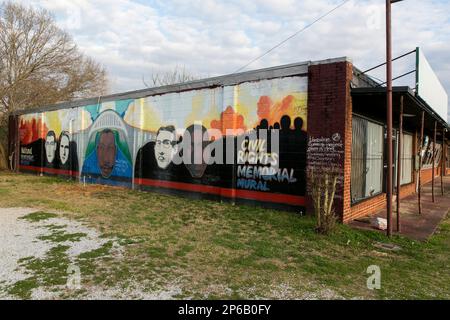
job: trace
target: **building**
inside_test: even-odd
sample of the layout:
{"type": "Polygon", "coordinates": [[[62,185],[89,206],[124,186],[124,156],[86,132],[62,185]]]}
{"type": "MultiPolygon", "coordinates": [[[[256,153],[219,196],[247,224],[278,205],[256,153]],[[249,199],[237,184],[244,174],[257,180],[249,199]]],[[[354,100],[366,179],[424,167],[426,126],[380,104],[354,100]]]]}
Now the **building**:
{"type": "MultiPolygon", "coordinates": [[[[334,201],[335,209],[343,223],[374,212],[385,206],[386,146],[385,126],[386,120],[386,89],[359,70],[346,57],[321,61],[305,62],[173,85],[65,103],[14,113],[9,118],[9,150],[12,166],[15,170],[43,175],[61,175],[89,183],[111,184],[142,190],[147,189],[199,198],[215,199],[303,212],[310,210],[306,168],[313,168],[318,173],[332,167],[339,173],[334,201]]],[[[421,184],[431,180],[433,170],[436,175],[443,174],[450,165],[445,157],[448,147],[447,101],[444,112],[442,99],[418,94],[427,88],[427,81],[418,82],[421,91],[405,87],[393,87],[395,133],[399,127],[400,105],[403,104],[403,134],[401,170],[401,197],[408,195],[418,190],[419,155],[422,155],[421,184]],[[422,149],[420,139],[423,113],[424,120],[422,149]]],[[[431,72],[426,79],[436,80],[431,72]]]]}

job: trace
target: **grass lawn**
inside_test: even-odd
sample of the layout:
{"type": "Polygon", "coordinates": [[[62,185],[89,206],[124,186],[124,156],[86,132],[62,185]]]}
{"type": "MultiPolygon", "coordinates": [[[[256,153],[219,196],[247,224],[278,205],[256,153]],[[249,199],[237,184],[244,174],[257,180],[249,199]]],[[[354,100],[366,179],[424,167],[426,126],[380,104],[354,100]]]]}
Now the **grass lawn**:
{"type": "Polygon", "coordinates": [[[291,213],[203,200],[193,200],[185,198],[104,186],[91,185],[84,187],[80,184],[55,178],[0,172],[0,207],[31,207],[79,220],[101,232],[106,237],[118,237],[125,248],[120,259],[98,254],[99,259],[89,259],[87,263],[81,263],[81,273],[88,276],[84,283],[105,287],[116,285],[126,287],[132,282],[141,284],[148,290],[159,290],[175,282],[183,288],[178,298],[370,298],[381,299],[407,299],[450,298],[450,218],[445,219],[436,234],[427,242],[419,242],[400,237],[393,237],[389,242],[401,246],[400,251],[387,251],[374,247],[375,242],[387,242],[386,236],[376,232],[356,230],[340,224],[336,233],[329,237],[314,234],[314,219],[291,213]],[[381,267],[381,290],[368,290],[366,284],[368,275],[366,271],[371,264],[381,267]]]}

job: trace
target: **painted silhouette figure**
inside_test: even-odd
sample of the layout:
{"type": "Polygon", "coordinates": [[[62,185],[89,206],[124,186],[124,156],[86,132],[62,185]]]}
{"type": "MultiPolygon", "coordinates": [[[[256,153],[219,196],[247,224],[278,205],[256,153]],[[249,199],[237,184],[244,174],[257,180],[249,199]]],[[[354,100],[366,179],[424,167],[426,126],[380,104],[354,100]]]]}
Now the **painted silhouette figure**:
{"type": "Polygon", "coordinates": [[[206,170],[207,165],[203,156],[203,151],[205,147],[209,144],[209,141],[203,141],[208,139],[207,129],[202,125],[197,124],[193,124],[186,129],[183,138],[182,149],[183,147],[183,159],[185,166],[193,178],[201,178],[206,170]]]}
{"type": "Polygon", "coordinates": [[[289,116],[285,115],[283,115],[280,121],[281,125],[281,130],[286,133],[288,133],[290,131],[291,119],[289,116]]]}

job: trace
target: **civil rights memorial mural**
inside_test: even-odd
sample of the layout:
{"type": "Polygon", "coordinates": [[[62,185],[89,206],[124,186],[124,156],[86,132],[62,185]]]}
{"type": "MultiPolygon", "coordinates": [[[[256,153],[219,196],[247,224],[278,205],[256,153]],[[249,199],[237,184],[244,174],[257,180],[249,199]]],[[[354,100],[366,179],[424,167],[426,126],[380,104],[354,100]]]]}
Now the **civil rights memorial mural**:
{"type": "Polygon", "coordinates": [[[307,139],[307,78],[296,76],[242,83],[237,85],[162,94],[135,99],[115,101],[44,112],[20,115],[20,170],[52,175],[59,175],[76,178],[83,182],[107,184],[144,189],[159,189],[167,192],[188,193],[195,196],[246,200],[294,206],[303,206],[306,186],[305,174],[307,139]]]}

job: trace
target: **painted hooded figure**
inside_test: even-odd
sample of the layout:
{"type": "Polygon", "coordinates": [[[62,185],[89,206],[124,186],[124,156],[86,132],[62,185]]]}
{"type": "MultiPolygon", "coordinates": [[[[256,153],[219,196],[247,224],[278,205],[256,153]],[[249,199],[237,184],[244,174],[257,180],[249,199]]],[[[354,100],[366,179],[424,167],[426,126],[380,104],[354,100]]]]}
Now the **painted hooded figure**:
{"type": "Polygon", "coordinates": [[[132,173],[132,169],[131,156],[126,142],[121,136],[120,131],[109,129],[103,129],[95,134],[95,140],[89,143],[86,153],[86,158],[83,164],[82,175],[86,177],[90,182],[99,183],[107,183],[111,184],[122,185],[131,183],[132,173]]]}

